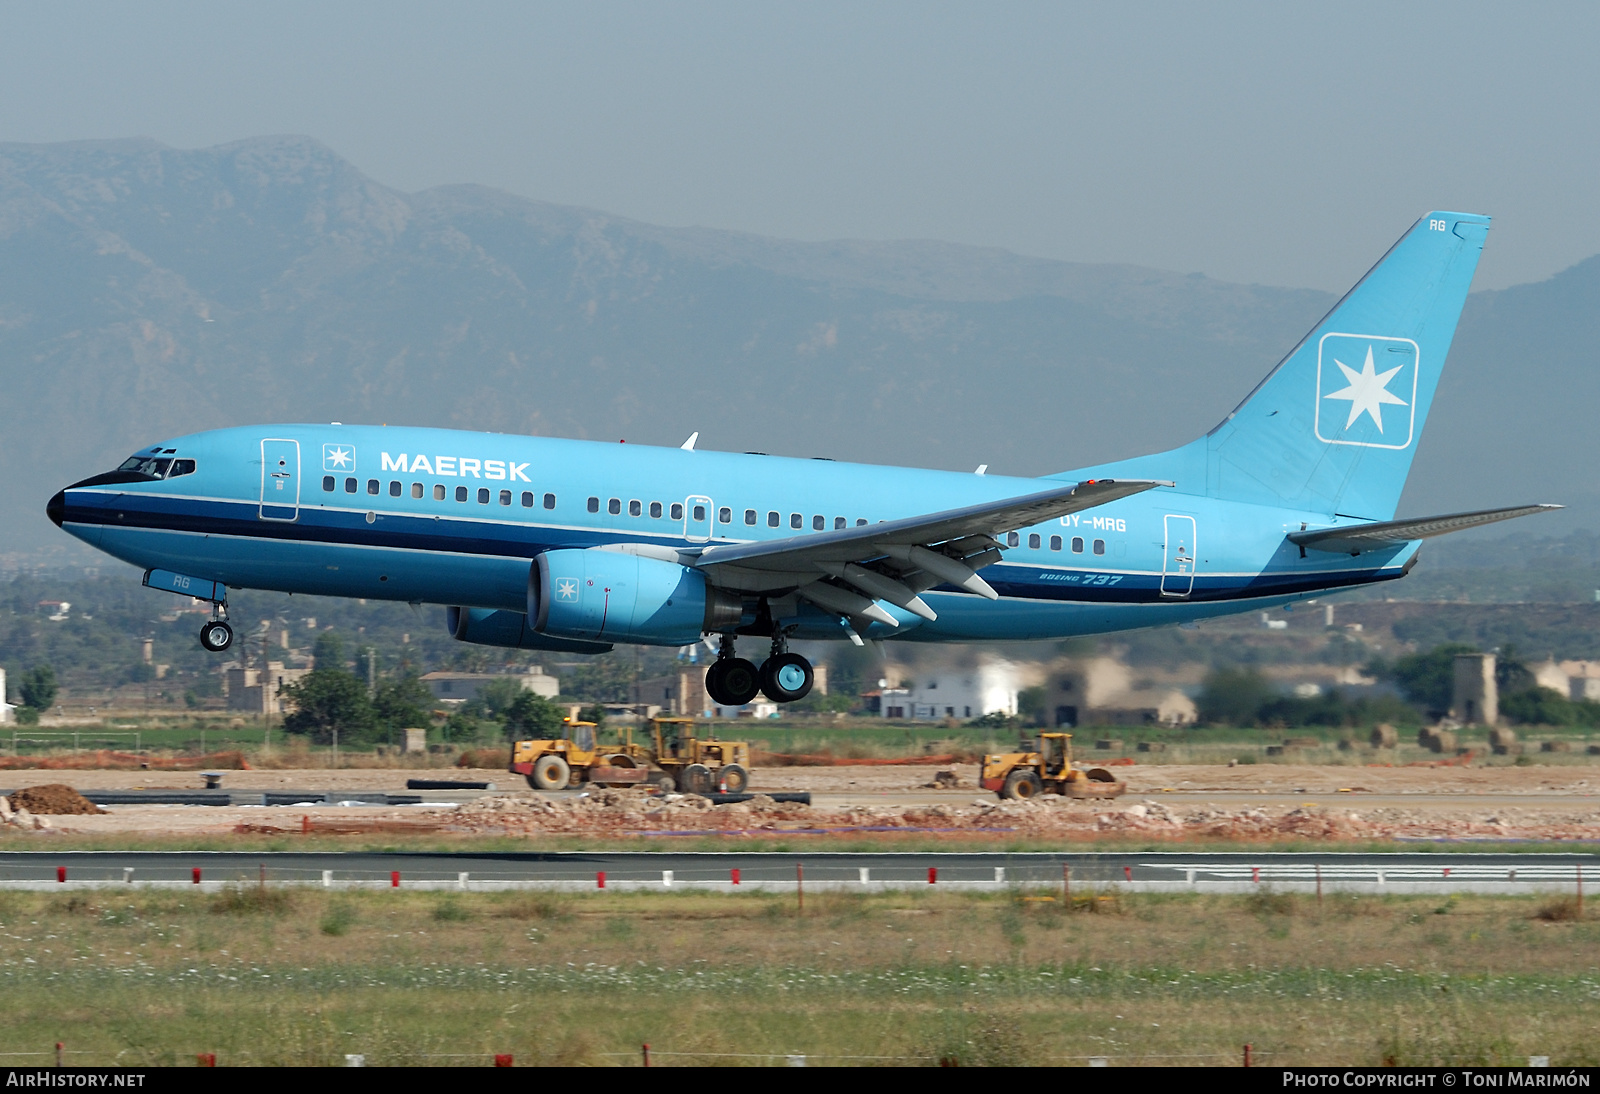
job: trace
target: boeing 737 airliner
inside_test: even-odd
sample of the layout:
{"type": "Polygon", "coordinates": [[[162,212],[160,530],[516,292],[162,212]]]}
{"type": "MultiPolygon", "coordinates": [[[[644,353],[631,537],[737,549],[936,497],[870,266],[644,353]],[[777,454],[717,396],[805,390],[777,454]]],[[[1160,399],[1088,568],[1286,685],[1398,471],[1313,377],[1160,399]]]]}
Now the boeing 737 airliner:
{"type": "Polygon", "coordinates": [[[812,665],[788,648],[789,639],[966,641],[1071,636],[1214,617],[1406,575],[1424,538],[1554,507],[1541,505],[1395,521],[1394,514],[1489,226],[1484,216],[1435,211],[1420,220],[1222,423],[1196,441],[1168,452],[1032,480],[755,455],[676,449],[429,429],[323,424],[231,428],[165,440],[53,496],[46,511],[69,534],[145,570],[145,584],[214,604],[200,641],[213,652],[229,648],[229,587],[444,604],[456,639],[497,646],[593,653],[624,643],[679,646],[714,635],[720,652],[706,674],[707,692],[720,704],[798,700],[812,687],[812,665]],[[760,665],[735,654],[740,635],[771,643],[760,665]]]}

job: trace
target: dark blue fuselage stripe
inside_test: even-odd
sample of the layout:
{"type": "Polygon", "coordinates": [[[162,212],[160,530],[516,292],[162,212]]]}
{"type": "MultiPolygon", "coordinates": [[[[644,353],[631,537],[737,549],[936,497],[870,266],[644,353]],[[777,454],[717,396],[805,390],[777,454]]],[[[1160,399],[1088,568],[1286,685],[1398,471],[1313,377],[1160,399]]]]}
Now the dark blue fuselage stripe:
{"type": "MultiPolygon", "coordinates": [[[[105,494],[74,490],[62,517],[65,523],[171,531],[253,539],[528,559],[545,550],[589,547],[622,541],[679,544],[681,539],[608,530],[552,529],[509,522],[487,522],[444,517],[400,515],[375,509],[376,521],[368,525],[364,513],[300,505],[296,521],[260,520],[258,503],[208,499],[176,499],[144,494],[105,494]],[[105,499],[103,505],[88,504],[89,498],[105,499]]],[[[1036,601],[1116,604],[1204,602],[1286,596],[1366,584],[1403,577],[1402,567],[1307,572],[1266,572],[1245,578],[1196,575],[1186,598],[1161,595],[1161,573],[1120,573],[1115,584],[1097,585],[1061,582],[1058,569],[1048,581],[1026,579],[1041,567],[1019,562],[1000,562],[985,569],[984,575],[1001,596],[1036,601]]],[[[937,591],[958,592],[953,586],[940,585],[937,591]]]]}

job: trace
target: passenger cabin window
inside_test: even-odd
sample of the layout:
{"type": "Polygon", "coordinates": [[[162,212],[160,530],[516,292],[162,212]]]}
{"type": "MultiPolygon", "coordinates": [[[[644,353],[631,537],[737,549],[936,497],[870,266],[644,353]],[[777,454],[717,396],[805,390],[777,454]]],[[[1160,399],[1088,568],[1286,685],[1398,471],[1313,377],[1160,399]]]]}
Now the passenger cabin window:
{"type": "Polygon", "coordinates": [[[399,481],[395,480],[389,482],[389,496],[394,497],[400,497],[402,494],[402,485],[399,481]]]}
{"type": "Polygon", "coordinates": [[[614,498],[610,498],[607,504],[607,510],[610,515],[620,515],[621,511],[621,504],[620,499],[614,498]]]}
{"type": "Polygon", "coordinates": [[[512,503],[512,491],[508,490],[501,490],[499,493],[499,504],[503,506],[510,506],[512,503]]]}
{"type": "Polygon", "coordinates": [[[358,480],[352,477],[345,478],[344,488],[346,493],[353,494],[357,492],[358,484],[358,480]]]}
{"type": "Polygon", "coordinates": [[[843,530],[846,526],[846,518],[840,516],[834,518],[834,524],[833,526],[835,530],[843,530]]]}
{"type": "Polygon", "coordinates": [[[464,486],[459,486],[455,488],[455,500],[459,503],[468,501],[468,488],[464,486]]]}
{"type": "Polygon", "coordinates": [[[446,489],[444,485],[440,484],[436,484],[433,488],[433,496],[434,500],[445,500],[446,496],[446,489]]]}
{"type": "Polygon", "coordinates": [[[488,504],[490,500],[490,491],[486,488],[478,488],[477,493],[477,502],[480,504],[488,504]]]}
{"type": "Polygon", "coordinates": [[[722,524],[730,524],[732,520],[732,513],[731,509],[727,507],[719,508],[718,517],[718,522],[722,524]]]}
{"type": "Polygon", "coordinates": [[[750,509],[746,509],[744,515],[744,523],[748,526],[754,526],[757,522],[757,511],[750,509]]]}
{"type": "Polygon", "coordinates": [[[707,510],[705,506],[701,505],[697,505],[693,507],[693,520],[697,522],[704,522],[707,518],[707,510]]]}
{"type": "Polygon", "coordinates": [[[1041,538],[1039,534],[1030,534],[1028,537],[1028,545],[1029,549],[1036,550],[1040,548],[1041,542],[1041,538]]]}
{"type": "Polygon", "coordinates": [[[322,482],[324,492],[331,492],[335,490],[336,481],[334,476],[324,476],[322,482]]]}
{"type": "Polygon", "coordinates": [[[781,520],[780,514],[775,511],[769,511],[767,518],[767,523],[769,527],[776,528],[780,526],[781,520]]]}
{"type": "Polygon", "coordinates": [[[543,507],[548,510],[552,510],[556,508],[556,495],[553,493],[545,493],[543,500],[543,507]]]}
{"type": "Polygon", "coordinates": [[[1020,535],[1016,532],[1011,532],[1007,534],[1007,540],[1008,546],[1014,548],[1018,546],[1020,541],[1020,535]]]}
{"type": "Polygon", "coordinates": [[[1106,545],[1104,540],[1100,539],[1094,539],[1092,546],[1093,554],[1098,555],[1104,555],[1106,552],[1106,545]]]}
{"type": "Polygon", "coordinates": [[[525,490],[521,495],[521,503],[522,507],[531,508],[534,506],[534,494],[525,490]]]}
{"type": "Polygon", "coordinates": [[[812,519],[812,524],[813,530],[820,531],[825,529],[826,525],[826,519],[821,515],[814,515],[812,519]]]}
{"type": "Polygon", "coordinates": [[[1058,552],[1062,550],[1063,542],[1061,536],[1050,536],[1049,545],[1051,551],[1058,552]]]}
{"type": "Polygon", "coordinates": [[[684,509],[682,503],[673,503],[670,508],[670,519],[675,521],[683,519],[684,509]]]}
{"type": "Polygon", "coordinates": [[[413,483],[411,487],[411,496],[415,499],[421,499],[424,495],[424,485],[420,483],[413,483]]]}
{"type": "Polygon", "coordinates": [[[381,486],[379,479],[372,479],[367,482],[366,492],[370,495],[379,495],[381,486]]]}
{"type": "Polygon", "coordinates": [[[630,516],[635,517],[641,516],[643,511],[642,503],[638,500],[630,500],[628,504],[628,512],[630,516]]]}
{"type": "Polygon", "coordinates": [[[858,518],[855,522],[856,527],[866,526],[869,522],[864,518],[858,518]]]}
{"type": "Polygon", "coordinates": [[[587,500],[587,511],[591,513],[599,513],[599,498],[590,496],[587,500]]]}
{"type": "Polygon", "coordinates": [[[803,519],[802,514],[794,513],[790,515],[790,527],[793,529],[801,529],[803,525],[803,519]]]}
{"type": "Polygon", "coordinates": [[[1081,554],[1084,550],[1084,541],[1082,537],[1073,537],[1071,541],[1071,549],[1073,553],[1081,554]]]}
{"type": "Polygon", "coordinates": [[[649,513],[651,518],[658,519],[662,517],[663,513],[663,504],[657,501],[651,501],[649,508],[649,513]]]}

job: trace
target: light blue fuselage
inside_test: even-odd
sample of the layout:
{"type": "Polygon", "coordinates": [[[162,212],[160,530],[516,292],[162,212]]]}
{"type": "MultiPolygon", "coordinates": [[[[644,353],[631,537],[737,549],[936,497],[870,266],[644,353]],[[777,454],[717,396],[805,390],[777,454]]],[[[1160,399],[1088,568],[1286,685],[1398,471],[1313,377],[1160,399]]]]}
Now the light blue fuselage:
{"type": "MultiPolygon", "coordinates": [[[[1066,482],[1105,476],[1102,468],[1031,479],[863,465],[839,462],[420,428],[329,425],[278,425],[215,430],[168,440],[139,454],[194,462],[192,472],[154,481],[87,484],[68,489],[53,514],[70,534],[136,567],[173,571],[240,588],[526,611],[531,559],[544,550],[636,543],[682,548],[793,537],[817,530],[903,518],[1027,494],[1066,482]]],[[[1346,522],[1336,515],[1225,500],[1191,492],[1180,473],[1174,488],[1161,488],[1026,529],[982,575],[1002,596],[995,602],[944,585],[924,593],[936,622],[887,605],[900,627],[874,623],[868,637],[943,641],[1051,638],[1180,622],[1276,605],[1319,592],[1401,577],[1415,558],[1417,542],[1351,556],[1300,550],[1284,538],[1288,532],[1346,522]]],[[[797,638],[846,638],[838,619],[791,598],[786,618],[797,638]]],[[[1192,486],[1205,490],[1203,462],[1192,486]]],[[[747,619],[758,599],[747,593],[747,619]]]]}

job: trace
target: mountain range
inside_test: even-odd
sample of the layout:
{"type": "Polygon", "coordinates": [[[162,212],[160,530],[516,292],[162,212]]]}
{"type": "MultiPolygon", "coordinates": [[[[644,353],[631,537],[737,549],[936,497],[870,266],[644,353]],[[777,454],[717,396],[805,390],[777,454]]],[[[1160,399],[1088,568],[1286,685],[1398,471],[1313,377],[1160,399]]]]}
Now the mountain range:
{"type": "MultiPolygon", "coordinates": [[[[464,184],[405,194],[381,185],[309,137],[264,137],[202,150],[176,150],[148,140],[0,146],[0,373],[8,472],[0,481],[0,553],[63,545],[41,510],[51,492],[164,437],[217,426],[276,421],[386,422],[674,445],[699,430],[701,447],[1019,474],[1046,473],[1177,445],[1214,426],[1336,300],[1327,292],[1248,285],[1130,266],[1076,264],[931,241],[805,243],[702,228],[667,228],[464,184]]],[[[1600,488],[1595,481],[1600,255],[1545,281],[1470,297],[1400,512],[1422,514],[1532,501],[1566,502],[1570,512],[1528,523],[1556,535],[1600,518],[1600,488]]]]}

